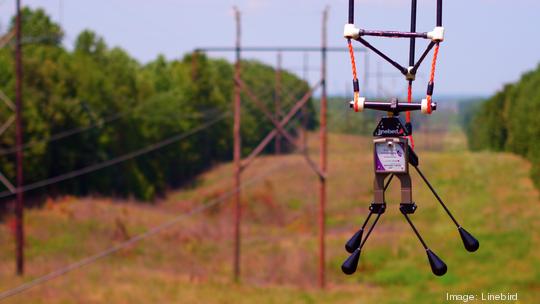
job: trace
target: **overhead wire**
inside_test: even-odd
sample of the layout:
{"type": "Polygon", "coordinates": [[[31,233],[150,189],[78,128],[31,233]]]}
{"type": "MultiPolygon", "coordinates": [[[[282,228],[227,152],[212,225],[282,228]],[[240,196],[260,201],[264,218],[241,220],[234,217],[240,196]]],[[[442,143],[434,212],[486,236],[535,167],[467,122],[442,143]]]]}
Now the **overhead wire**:
{"type": "Polygon", "coordinates": [[[108,167],[115,165],[159,149],[188,137],[210,127],[211,126],[225,119],[231,112],[224,112],[223,114],[195,128],[188,131],[168,138],[159,142],[149,145],[145,147],[100,163],[92,165],[63,174],[26,185],[20,188],[16,188],[15,192],[7,191],[0,192],[0,198],[3,198],[11,196],[17,193],[33,190],[83,175],[108,167]]]}
{"type": "MultiPolygon", "coordinates": [[[[169,221],[150,229],[145,232],[107,249],[103,251],[56,270],[45,275],[32,280],[17,287],[0,293],[0,301],[24,292],[36,286],[93,263],[111,255],[142,240],[152,236],[190,217],[200,213],[214,206],[222,203],[239,191],[255,183],[279,169],[286,166],[288,164],[283,164],[273,168],[267,172],[245,182],[242,186],[235,189],[210,202],[178,216],[169,221]]],[[[140,149],[109,160],[64,174],[27,185],[17,189],[14,193],[0,192],[0,198],[6,197],[16,193],[29,191],[83,175],[123,162],[159,149],[206,129],[224,119],[231,112],[226,112],[217,118],[207,122],[189,131],[150,145],[140,149]]],[[[126,115],[125,114],[116,114],[106,118],[101,121],[88,126],[80,127],[54,134],[50,137],[46,139],[38,141],[31,141],[19,146],[13,147],[8,149],[0,150],[0,155],[4,155],[19,151],[41,143],[54,141],[87,131],[117,120],[126,115]]]]}
{"type": "Polygon", "coordinates": [[[52,280],[73,271],[96,262],[136,243],[163,231],[194,215],[199,214],[208,209],[225,202],[236,193],[241,190],[255,184],[276,171],[288,165],[286,162],[282,164],[275,166],[266,172],[258,175],[242,184],[242,186],[236,188],[209,202],[180,215],[164,223],[154,227],[140,234],[100,252],[59,269],[53,271],[14,288],[4,291],[0,293],[0,300],[4,300],[11,297],[22,293],[34,287],[52,280]]]}
{"type": "MultiPolygon", "coordinates": [[[[292,93],[286,95],[282,95],[281,110],[281,114],[288,112],[283,110],[295,105],[293,104],[301,98],[301,96],[297,98],[297,94],[305,93],[307,90],[311,89],[308,83],[308,88],[297,87],[291,88],[292,84],[288,85],[283,90],[283,83],[282,86],[282,91],[291,91],[292,93]]],[[[245,84],[249,87],[257,86],[259,85],[265,88],[263,90],[258,92],[257,97],[262,100],[268,97],[275,92],[275,88],[266,86],[269,85],[262,80],[258,79],[250,80],[250,83],[245,84]]],[[[251,114],[261,114],[262,118],[262,114],[260,110],[257,106],[254,105],[246,108],[251,114]]]]}
{"type": "MultiPolygon", "coordinates": [[[[88,131],[97,128],[102,127],[110,123],[121,119],[131,113],[133,109],[126,112],[113,114],[104,118],[100,121],[91,124],[87,126],[83,126],[56,133],[47,138],[35,140],[31,140],[28,142],[20,146],[15,146],[5,149],[0,149],[0,156],[12,154],[20,150],[24,150],[37,145],[56,141],[65,138],[88,131]]],[[[198,113],[194,113],[186,115],[180,115],[175,118],[183,117],[196,118],[221,111],[218,107],[210,110],[198,113]]]]}
{"type": "Polygon", "coordinates": [[[6,155],[14,153],[20,150],[22,150],[44,143],[51,142],[74,135],[90,130],[94,128],[103,126],[106,124],[117,120],[126,114],[116,114],[105,118],[101,121],[85,126],[75,128],[60,132],[52,135],[48,138],[39,140],[32,140],[20,146],[16,146],[5,149],[0,149],[0,155],[6,155]]]}

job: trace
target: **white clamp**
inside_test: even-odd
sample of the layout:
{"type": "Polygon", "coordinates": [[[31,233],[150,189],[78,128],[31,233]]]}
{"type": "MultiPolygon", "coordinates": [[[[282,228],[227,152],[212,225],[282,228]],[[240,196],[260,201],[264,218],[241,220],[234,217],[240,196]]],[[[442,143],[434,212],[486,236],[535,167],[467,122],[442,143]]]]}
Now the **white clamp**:
{"type": "Polygon", "coordinates": [[[428,100],[426,99],[422,99],[421,106],[421,112],[424,114],[431,114],[429,113],[428,112],[428,106],[429,108],[428,100]]]}
{"type": "Polygon", "coordinates": [[[413,74],[412,71],[414,67],[413,68],[412,66],[407,68],[407,73],[406,76],[405,74],[406,80],[410,81],[414,81],[416,78],[416,74],[413,74]]]}
{"type": "Polygon", "coordinates": [[[444,35],[445,31],[444,27],[435,27],[433,31],[427,33],[427,37],[431,39],[432,41],[436,42],[440,42],[444,41],[444,35]]]}
{"type": "MultiPolygon", "coordinates": [[[[364,108],[364,106],[366,99],[365,97],[359,97],[358,100],[358,112],[363,112],[364,108]]],[[[354,109],[355,104],[354,100],[352,101],[350,101],[350,107],[354,109]]]]}
{"type": "Polygon", "coordinates": [[[344,28],[344,37],[348,39],[357,39],[360,35],[360,29],[356,28],[354,24],[346,24],[344,28]]]}

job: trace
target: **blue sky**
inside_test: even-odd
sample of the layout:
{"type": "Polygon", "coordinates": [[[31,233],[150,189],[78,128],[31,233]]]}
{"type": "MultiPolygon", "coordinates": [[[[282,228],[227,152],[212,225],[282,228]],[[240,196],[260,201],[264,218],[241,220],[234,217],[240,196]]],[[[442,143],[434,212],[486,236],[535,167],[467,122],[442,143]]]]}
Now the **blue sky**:
{"type": "MultiPolygon", "coordinates": [[[[109,45],[122,47],[143,63],[151,60],[161,53],[170,58],[178,58],[196,47],[218,45],[232,46],[234,42],[234,25],[231,6],[237,5],[243,13],[243,45],[320,45],[321,12],[326,5],[330,5],[329,34],[329,45],[334,46],[344,46],[345,42],[341,35],[347,12],[347,0],[157,0],[153,1],[143,0],[23,0],[23,4],[35,7],[42,7],[57,21],[61,23],[67,33],[66,45],[70,47],[79,32],[88,27],[104,37],[109,45]]],[[[446,42],[442,45],[436,83],[436,93],[447,95],[490,95],[507,83],[517,80],[523,72],[534,69],[540,61],[540,0],[515,0],[511,1],[489,0],[445,0],[444,24],[447,30],[446,42]]],[[[359,27],[370,29],[385,29],[408,30],[410,0],[357,0],[356,22],[359,27]]],[[[350,64],[347,54],[332,54],[329,58],[329,89],[332,94],[343,94],[351,79],[350,64]]],[[[403,64],[407,63],[407,40],[371,38],[372,43],[385,50],[403,64]]],[[[433,29],[435,17],[435,0],[419,0],[419,32],[433,29]]],[[[302,76],[303,54],[284,55],[284,66],[302,76]]],[[[8,17],[14,13],[14,0],[0,0],[0,21],[4,30],[8,17]]],[[[405,82],[401,78],[383,79],[384,89],[395,94],[403,92],[405,82]]],[[[308,57],[311,69],[307,77],[314,82],[318,75],[319,57],[313,54],[308,57]]],[[[416,86],[416,93],[424,94],[427,71],[427,64],[416,86]]],[[[377,64],[373,54],[370,66],[372,73],[380,66],[383,72],[395,73],[387,64],[377,64]]],[[[256,58],[269,63],[275,63],[275,55],[261,55],[245,53],[245,57],[256,58]]],[[[374,91],[377,85],[374,79],[370,79],[370,90],[374,91]]],[[[360,70],[364,69],[364,59],[360,56],[358,64],[360,70]]],[[[212,54],[216,56],[232,58],[226,54],[212,54]]],[[[424,43],[419,41],[418,52],[424,43]]]]}

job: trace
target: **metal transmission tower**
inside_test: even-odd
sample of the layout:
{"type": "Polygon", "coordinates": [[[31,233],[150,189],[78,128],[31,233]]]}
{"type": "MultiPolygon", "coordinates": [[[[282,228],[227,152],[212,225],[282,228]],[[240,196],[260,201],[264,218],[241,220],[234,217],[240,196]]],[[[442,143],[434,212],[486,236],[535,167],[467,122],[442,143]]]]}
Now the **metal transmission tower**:
{"type": "MultiPolygon", "coordinates": [[[[275,47],[255,46],[245,47],[241,46],[241,24],[240,11],[235,8],[236,30],[236,47],[205,47],[196,49],[193,57],[196,61],[198,52],[233,52],[235,56],[234,89],[233,105],[234,111],[234,172],[233,176],[235,189],[242,189],[242,173],[263,151],[276,138],[276,152],[282,151],[279,138],[283,138],[302,153],[306,161],[318,178],[318,184],[319,208],[318,212],[319,240],[318,284],[322,289],[325,285],[325,219],[326,197],[327,162],[327,54],[331,52],[348,52],[346,47],[327,47],[327,30],[328,8],[323,11],[321,45],[317,47],[279,46],[275,47]],[[294,105],[288,113],[282,113],[281,105],[283,89],[281,85],[282,75],[282,57],[284,53],[317,53],[321,55],[321,62],[320,77],[316,84],[307,91],[294,105]],[[274,114],[246,84],[242,79],[241,56],[243,52],[268,53],[277,53],[276,81],[274,99],[274,114]],[[321,91],[321,103],[319,136],[320,140],[320,157],[318,165],[309,155],[306,143],[302,140],[296,140],[284,127],[299,113],[303,110],[314,93],[319,87],[321,91]],[[247,157],[243,158],[241,154],[241,96],[243,92],[258,107],[273,124],[274,128],[247,157]]],[[[238,190],[234,195],[234,247],[233,260],[234,280],[239,282],[241,275],[241,223],[242,219],[241,194],[238,190]]],[[[195,60],[192,67],[197,68],[195,60]]],[[[365,52],[362,48],[360,51],[365,52]]]]}
{"type": "MultiPolygon", "coordinates": [[[[2,135],[12,126],[16,119],[16,107],[12,100],[0,89],[0,100],[6,105],[9,110],[14,112],[7,119],[7,120],[0,125],[0,136],[2,135]]],[[[4,47],[10,43],[15,35],[15,31],[14,29],[0,38],[0,48],[4,47]]],[[[0,171],[0,181],[10,192],[15,193],[15,187],[0,171]]]]}

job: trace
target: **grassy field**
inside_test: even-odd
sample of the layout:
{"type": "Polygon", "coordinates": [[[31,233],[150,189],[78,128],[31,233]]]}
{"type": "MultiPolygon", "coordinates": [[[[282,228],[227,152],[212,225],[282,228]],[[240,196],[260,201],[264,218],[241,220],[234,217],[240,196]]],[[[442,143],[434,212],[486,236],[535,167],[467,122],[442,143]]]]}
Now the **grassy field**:
{"type": "MultiPolygon", "coordinates": [[[[300,155],[262,157],[243,175],[246,180],[271,172],[242,192],[244,213],[242,255],[242,284],[231,284],[232,236],[232,206],[230,201],[215,206],[200,214],[188,218],[160,233],[116,254],[39,286],[6,301],[10,303],[425,303],[444,303],[447,293],[469,294],[518,292],[520,303],[540,303],[540,208],[538,194],[528,177],[529,164],[515,155],[495,153],[471,153],[466,150],[464,138],[458,130],[431,137],[428,144],[420,131],[417,145],[424,172],[432,181],[464,227],[477,237],[482,245],[474,255],[465,251],[454,226],[419,179],[415,178],[415,200],[420,207],[413,219],[429,245],[448,265],[448,274],[440,278],[432,275],[424,251],[398,210],[398,194],[397,183],[388,196],[389,208],[366,245],[356,276],[344,276],[339,267],[347,255],[342,247],[365,218],[372,194],[372,160],[370,138],[342,135],[330,135],[327,255],[328,288],[324,291],[317,291],[316,179],[300,155]]],[[[27,211],[27,273],[22,279],[13,274],[13,241],[8,220],[0,227],[0,291],[8,289],[100,251],[221,196],[231,189],[231,166],[225,163],[204,174],[192,185],[180,191],[176,191],[154,205],[97,198],[65,198],[48,202],[44,209],[27,211]]],[[[314,151],[316,136],[312,136],[314,151]]]]}

